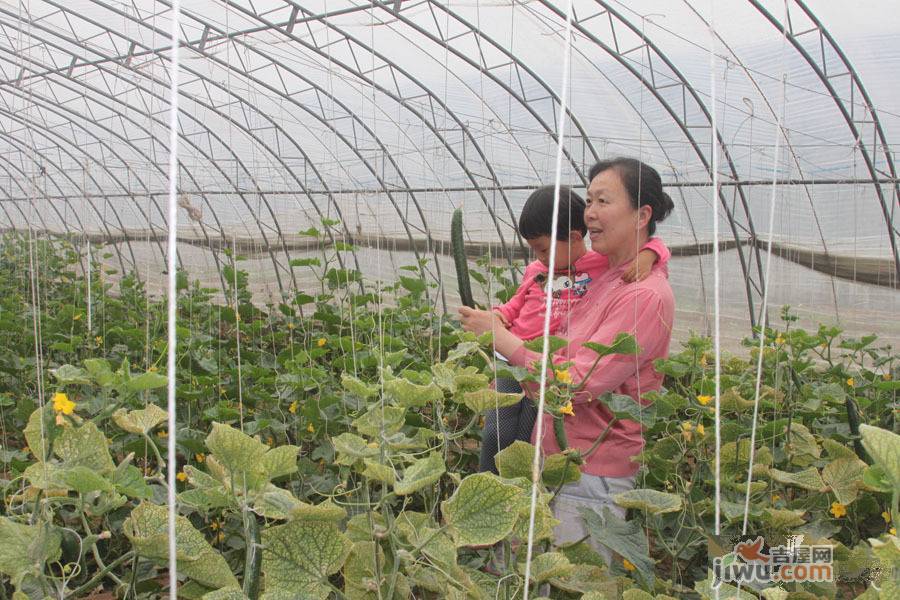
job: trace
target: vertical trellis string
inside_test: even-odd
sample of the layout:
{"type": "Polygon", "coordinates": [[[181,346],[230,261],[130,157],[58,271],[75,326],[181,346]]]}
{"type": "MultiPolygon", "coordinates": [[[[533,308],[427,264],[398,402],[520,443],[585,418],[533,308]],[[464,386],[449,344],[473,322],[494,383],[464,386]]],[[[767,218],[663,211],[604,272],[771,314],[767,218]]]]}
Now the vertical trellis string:
{"type": "MultiPolygon", "coordinates": [[[[742,535],[747,533],[751,486],[753,479],[753,467],[755,455],[755,446],[762,374],[763,352],[765,343],[766,317],[768,298],[772,248],[774,219],[778,187],[778,174],[780,154],[780,146],[786,100],[786,70],[785,66],[786,26],[782,27],[781,62],[782,77],[781,84],[781,110],[777,117],[775,129],[775,139],[774,156],[772,170],[772,183],[768,226],[769,232],[767,244],[766,262],[762,303],[759,321],[761,325],[757,362],[755,385],[754,406],[752,418],[748,468],[742,528],[742,535]]],[[[787,23],[787,5],[785,1],[785,17],[781,23],[787,23]]]]}
{"type": "Polygon", "coordinates": [[[721,446],[720,402],[720,281],[718,203],[719,190],[718,167],[717,118],[716,104],[717,100],[716,88],[715,19],[715,2],[710,2],[711,12],[709,31],[710,35],[710,126],[712,195],[711,199],[713,223],[714,302],[714,348],[715,420],[714,499],[714,533],[718,536],[721,532],[720,514],[721,504],[720,456],[721,446]]]}
{"type": "Polygon", "coordinates": [[[176,487],[176,416],[175,387],[176,359],[177,279],[176,266],[177,236],[177,179],[178,157],[178,116],[179,50],[180,0],[172,1],[170,79],[170,114],[168,181],[168,236],[167,257],[168,279],[168,303],[167,410],[168,414],[167,471],[169,592],[170,600],[177,600],[176,519],[175,491],[176,487]]]}
{"type": "Polygon", "coordinates": [[[530,509],[523,599],[528,600],[529,585],[533,552],[535,516],[538,484],[540,480],[540,460],[543,432],[543,416],[545,405],[545,393],[547,381],[547,368],[549,356],[549,333],[552,308],[552,286],[556,256],[558,216],[565,124],[567,108],[572,38],[572,0],[568,0],[566,11],[566,28],[565,32],[563,72],[560,100],[560,107],[557,131],[557,147],[555,168],[553,209],[552,213],[550,255],[548,261],[548,276],[549,288],[546,292],[544,320],[543,325],[543,342],[541,364],[540,385],[535,437],[536,443],[532,464],[530,509]]]}

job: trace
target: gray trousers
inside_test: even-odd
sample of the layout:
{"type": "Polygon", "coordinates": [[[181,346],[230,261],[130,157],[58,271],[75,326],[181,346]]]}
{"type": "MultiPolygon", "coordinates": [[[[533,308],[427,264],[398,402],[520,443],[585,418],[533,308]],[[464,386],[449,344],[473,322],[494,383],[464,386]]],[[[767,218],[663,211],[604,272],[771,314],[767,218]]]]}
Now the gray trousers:
{"type": "MultiPolygon", "coordinates": [[[[537,410],[533,402],[524,396],[517,404],[497,409],[488,409],[485,413],[485,420],[482,437],[479,471],[488,471],[498,474],[495,462],[494,456],[517,440],[530,442],[532,431],[536,420],[537,410]]],[[[516,379],[499,378],[496,381],[496,391],[504,393],[523,393],[516,379]]]]}
{"type": "MultiPolygon", "coordinates": [[[[612,513],[621,518],[625,517],[626,510],[613,502],[614,496],[634,488],[635,476],[621,478],[603,477],[582,473],[581,479],[577,482],[564,485],[555,499],[552,506],[554,517],[561,522],[554,529],[554,541],[557,546],[575,542],[588,536],[588,531],[579,511],[579,507],[587,507],[602,514],[604,507],[608,507],[612,513]]],[[[588,538],[588,542],[603,558],[609,566],[613,552],[592,538],[588,538]]]]}

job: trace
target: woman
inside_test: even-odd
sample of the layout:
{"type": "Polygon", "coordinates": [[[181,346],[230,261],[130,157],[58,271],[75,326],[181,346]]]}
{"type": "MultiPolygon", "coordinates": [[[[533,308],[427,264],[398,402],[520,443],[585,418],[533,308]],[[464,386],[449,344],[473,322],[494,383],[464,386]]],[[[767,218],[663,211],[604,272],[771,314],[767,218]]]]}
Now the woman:
{"type": "MultiPolygon", "coordinates": [[[[672,200],[663,191],[659,174],[652,168],[634,159],[618,158],[598,163],[591,168],[584,218],[593,250],[608,257],[609,269],[592,282],[580,305],[573,310],[557,334],[570,342],[552,357],[554,363],[573,361],[569,371],[574,386],[580,384],[590,371],[590,376],[573,401],[574,416],[565,417],[564,423],[570,447],[586,451],[607,428],[614,416],[608,407],[597,399],[606,392],[629,395],[638,402],[646,392],[660,389],[662,377],[653,367],[653,361],[667,356],[674,315],[674,300],[664,267],[656,265],[644,281],[628,283],[622,280],[622,274],[654,232],[656,223],[666,218],[673,208],[672,200]],[[621,331],[636,336],[640,352],[637,356],[610,355],[602,359],[594,370],[589,371],[597,355],[580,344],[586,341],[610,344],[621,331]]],[[[606,506],[622,518],[625,511],[613,503],[613,496],[634,487],[634,478],[639,466],[633,459],[644,447],[640,423],[621,419],[613,425],[603,442],[583,463],[581,481],[563,486],[554,503],[554,514],[561,522],[554,531],[557,544],[580,540],[588,534],[578,509],[587,506],[599,512],[606,506]]],[[[506,356],[513,365],[531,367],[542,356],[523,347],[524,342],[506,329],[493,313],[462,307],[460,311],[463,328],[478,333],[493,331],[497,351],[506,356]]],[[[552,431],[552,415],[544,415],[542,447],[544,455],[560,452],[552,431]]],[[[610,552],[598,547],[608,560],[610,552]]]]}

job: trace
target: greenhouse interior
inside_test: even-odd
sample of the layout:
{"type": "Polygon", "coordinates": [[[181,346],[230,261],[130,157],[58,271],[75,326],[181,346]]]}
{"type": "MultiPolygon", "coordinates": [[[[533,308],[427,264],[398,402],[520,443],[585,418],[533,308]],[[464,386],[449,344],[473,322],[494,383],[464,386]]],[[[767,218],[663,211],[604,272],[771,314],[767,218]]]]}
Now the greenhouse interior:
{"type": "Polygon", "coordinates": [[[713,599],[900,598],[900,438],[895,416],[900,410],[900,187],[892,142],[900,139],[900,12],[895,1],[781,0],[0,0],[0,341],[0,599],[136,599],[713,599]]]}

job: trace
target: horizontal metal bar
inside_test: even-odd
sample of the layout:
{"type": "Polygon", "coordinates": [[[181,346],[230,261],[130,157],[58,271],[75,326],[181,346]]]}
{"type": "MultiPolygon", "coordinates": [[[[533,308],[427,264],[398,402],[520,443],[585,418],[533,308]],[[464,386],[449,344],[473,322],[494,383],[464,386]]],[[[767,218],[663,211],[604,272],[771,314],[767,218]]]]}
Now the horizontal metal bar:
{"type": "MultiPolygon", "coordinates": [[[[271,196],[302,195],[345,195],[362,194],[371,195],[384,194],[386,190],[379,188],[348,188],[326,190],[322,189],[294,190],[277,189],[222,191],[202,191],[180,190],[184,194],[202,194],[206,196],[232,196],[238,194],[251,196],[257,194],[271,196]]],[[[469,186],[388,188],[391,193],[458,193],[484,191],[528,191],[537,188],[537,184],[529,185],[485,186],[473,187],[469,186]]],[[[900,179],[890,178],[880,178],[876,180],[868,179],[790,179],[777,181],[777,185],[812,185],[816,186],[839,185],[854,185],[891,184],[900,183],[900,179]]],[[[89,193],[90,198],[110,199],[143,198],[169,195],[167,191],[144,193],[89,193]]],[[[5,198],[0,201],[67,200],[72,199],[76,200],[82,197],[75,195],[46,195],[39,198],[27,196],[5,198]]],[[[739,181],[719,181],[721,187],[745,186],[763,186],[772,185],[772,180],[743,180],[739,181]]],[[[675,188],[710,187],[712,182],[673,182],[663,183],[663,187],[675,188]]],[[[584,185],[571,185],[572,189],[584,189],[584,185]]]]}

